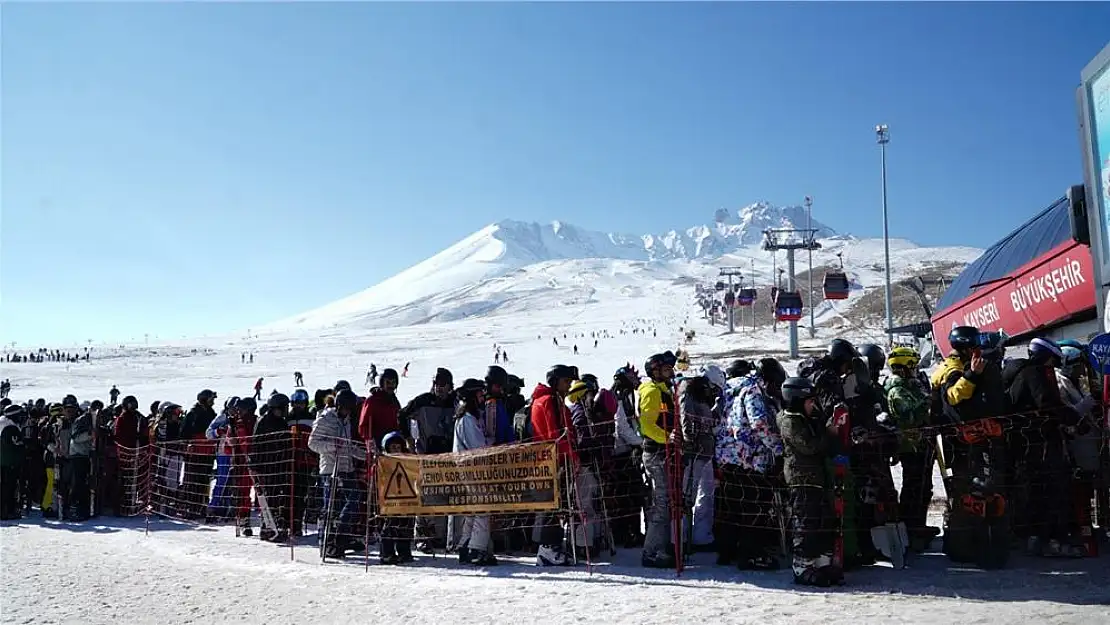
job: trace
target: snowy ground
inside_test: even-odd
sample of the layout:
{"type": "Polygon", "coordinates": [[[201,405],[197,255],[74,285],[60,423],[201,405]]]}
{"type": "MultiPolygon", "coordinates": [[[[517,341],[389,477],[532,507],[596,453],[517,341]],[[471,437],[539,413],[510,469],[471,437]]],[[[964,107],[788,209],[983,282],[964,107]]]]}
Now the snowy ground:
{"type": "Polygon", "coordinates": [[[596,564],[591,575],[584,566],[550,573],[522,559],[486,570],[463,569],[453,561],[422,556],[408,568],[372,566],[365,572],[362,557],[321,564],[314,546],[297,547],[293,561],[288,548],[235,537],[231,528],[208,528],[155,520],[145,536],[142,519],[103,521],[103,526],[31,522],[0,528],[4,592],[0,597],[0,621],[13,624],[90,623],[455,623],[541,622],[550,623],[961,623],[1110,623],[1110,597],[1105,562],[1097,560],[1048,562],[1016,559],[1009,570],[990,572],[952,567],[942,555],[924,555],[900,572],[880,566],[849,574],[849,586],[826,592],[794,588],[787,572],[747,573],[712,565],[712,554],[696,554],[693,565],[679,578],[672,572],[640,569],[635,551],[621,551],[613,564],[596,564]]]}
{"type": "MultiPolygon", "coordinates": [[[[549,572],[522,561],[487,571],[458,568],[453,562],[423,558],[410,568],[374,567],[364,573],[361,559],[321,565],[313,545],[298,547],[293,562],[288,549],[235,537],[232,529],[199,527],[155,519],[147,536],[141,519],[102,519],[96,526],[30,520],[0,527],[0,546],[4,591],[0,595],[0,623],[330,623],[519,622],[680,623],[697,622],[1012,623],[1024,620],[1052,623],[1110,623],[1110,578],[1103,560],[1048,562],[1016,559],[1009,570],[989,573],[952,567],[938,554],[923,556],[902,572],[880,566],[849,574],[849,586],[828,593],[793,588],[788,572],[748,574],[712,565],[713,555],[701,554],[680,579],[673,572],[641,570],[635,552],[621,551],[614,564],[549,572]]],[[[459,380],[481,376],[492,360],[495,341],[513,358],[507,368],[533,385],[553,362],[566,362],[604,377],[623,362],[641,363],[652,352],[678,347],[681,325],[699,331],[694,354],[725,354],[738,348],[784,350],[786,333],[727,337],[701,320],[691,306],[692,286],[662,283],[644,296],[558,301],[529,313],[388,330],[357,327],[275,331],[261,336],[202,339],[155,345],[96,349],[105,357],[81,364],[0,364],[0,378],[11,378],[15,400],[76,393],[80,399],[104,398],[113,383],[142,403],[168,399],[187,405],[201,388],[214,388],[223,397],[249,393],[256,377],[266,376],[266,387],[290,391],[293,371],[303,371],[309,389],[329,387],[342,377],[361,387],[370,362],[399,369],[411,361],[410,374],[398,390],[402,402],[426,389],[436,366],[449,366],[459,380]],[[590,331],[609,331],[594,349],[590,331]],[[239,363],[243,352],[254,353],[255,364],[239,363]],[[648,330],[645,334],[619,334],[622,327],[648,330]]],[[[810,346],[828,341],[821,334],[810,346]]]]}

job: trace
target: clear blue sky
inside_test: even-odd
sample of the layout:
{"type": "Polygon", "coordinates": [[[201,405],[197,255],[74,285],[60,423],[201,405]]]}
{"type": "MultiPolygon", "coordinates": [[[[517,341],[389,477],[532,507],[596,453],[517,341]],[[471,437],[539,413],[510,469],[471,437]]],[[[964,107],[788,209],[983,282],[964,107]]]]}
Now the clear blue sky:
{"type": "Polygon", "coordinates": [[[818,219],[859,236],[880,235],[879,156],[872,127],[890,123],[889,183],[893,234],[928,244],[988,245],[1081,179],[1073,95],[1081,68],[1110,38],[1110,3],[967,4],[445,4],[119,3],[115,4],[5,4],[0,17],[2,198],[0,221],[0,341],[44,344],[227,332],[281,318],[366,288],[498,219],[563,220],[589,228],[638,233],[708,223],[714,209],[764,199],[783,205],[813,195],[818,219]]]}

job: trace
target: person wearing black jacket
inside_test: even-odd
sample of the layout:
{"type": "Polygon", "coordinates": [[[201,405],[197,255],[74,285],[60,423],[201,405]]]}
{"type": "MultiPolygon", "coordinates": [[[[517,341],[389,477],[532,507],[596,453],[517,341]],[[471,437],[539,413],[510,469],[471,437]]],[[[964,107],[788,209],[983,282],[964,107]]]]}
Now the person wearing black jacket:
{"type": "Polygon", "coordinates": [[[184,516],[188,518],[200,518],[204,516],[208,488],[212,478],[213,465],[215,461],[215,443],[207,439],[206,432],[210,424],[217,417],[213,407],[217,394],[213,391],[206,389],[197,394],[197,402],[186,414],[181,425],[180,436],[187,444],[183,485],[186,510],[184,516]]]}
{"type": "Polygon", "coordinates": [[[1030,342],[1028,359],[1016,359],[1009,362],[1003,371],[1003,379],[1008,381],[1009,395],[1017,420],[1014,443],[1022,449],[1014,449],[1023,455],[1025,483],[1029,497],[1023,520],[1028,522],[1028,551],[1034,555],[1049,557],[1080,557],[1085,554],[1081,546],[1068,543],[1069,528],[1068,513],[1070,500],[1068,494],[1069,466],[1065,450],[1065,429],[1073,429],[1082,422],[1078,414],[1061,399],[1055,371],[1062,359],[1062,351],[1053,341],[1036,337],[1030,342]]]}
{"type": "Polygon", "coordinates": [[[272,394],[254,427],[249,456],[249,465],[254,474],[256,487],[261,488],[274,521],[276,528],[263,527],[259,535],[261,540],[273,542],[284,542],[288,539],[289,523],[289,491],[293,454],[292,441],[287,420],[290,399],[282,393],[272,394]]]}
{"type": "Polygon", "coordinates": [[[22,424],[27,415],[23,406],[12,405],[6,407],[0,419],[0,520],[17,520],[21,518],[20,507],[20,494],[19,490],[21,470],[23,466],[25,448],[22,429],[22,424]]]}
{"type": "Polygon", "coordinates": [[[1002,354],[1002,336],[996,333],[984,333],[971,326],[956,326],[948,336],[952,351],[931,376],[930,420],[940,428],[943,440],[942,452],[952,477],[944,479],[949,506],[944,528],[944,552],[955,562],[974,562],[986,568],[997,568],[1005,565],[1009,555],[1012,478],[1006,475],[1006,446],[1000,417],[1009,414],[1010,410],[999,361],[1002,354]]]}
{"type": "MultiPolygon", "coordinates": [[[[452,449],[456,400],[453,384],[453,375],[448,369],[438,368],[432,380],[431,390],[412,399],[398,414],[399,432],[406,440],[406,449],[415,449],[417,454],[429,454],[450,453],[452,449]]],[[[437,549],[445,549],[447,544],[447,516],[419,517],[417,521],[417,534],[423,538],[418,547],[422,552],[432,553],[437,549]]]]}

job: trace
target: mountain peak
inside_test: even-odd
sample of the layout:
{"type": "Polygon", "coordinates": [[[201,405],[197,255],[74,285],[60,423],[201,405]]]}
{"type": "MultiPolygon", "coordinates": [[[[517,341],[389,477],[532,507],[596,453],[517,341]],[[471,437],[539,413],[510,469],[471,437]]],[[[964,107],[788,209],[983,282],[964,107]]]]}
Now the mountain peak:
{"type": "MultiPolygon", "coordinates": [[[[592,231],[559,220],[544,224],[505,219],[484,227],[437,254],[364,291],[278,323],[286,326],[307,324],[322,325],[365,319],[378,323],[403,321],[407,323],[486,314],[515,298],[528,299],[525,291],[561,288],[567,284],[575,285],[574,301],[592,301],[593,279],[598,279],[598,289],[625,279],[616,277],[633,271],[689,278],[692,272],[716,276],[715,261],[726,255],[762,261],[768,256],[759,246],[764,229],[814,227],[819,238],[837,237],[836,232],[818,221],[810,222],[806,209],[798,206],[778,207],[763,200],[737,209],[717,208],[713,223],[665,232],[636,235],[592,231]],[[592,267],[593,278],[578,274],[583,267],[592,267]],[[651,261],[695,261],[699,262],[660,263],[651,261]]],[[[847,246],[869,258],[873,244],[850,237],[840,237],[823,252],[828,255],[847,246]]],[[[929,253],[907,241],[898,253],[929,253]]]]}

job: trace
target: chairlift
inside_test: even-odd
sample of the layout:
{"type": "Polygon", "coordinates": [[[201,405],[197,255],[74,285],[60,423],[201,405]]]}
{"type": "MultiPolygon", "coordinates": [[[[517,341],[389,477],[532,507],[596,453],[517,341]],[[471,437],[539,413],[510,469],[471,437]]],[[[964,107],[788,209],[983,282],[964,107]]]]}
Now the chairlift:
{"type": "Polygon", "coordinates": [[[726,283],[722,281],[719,281],[715,283],[715,289],[718,291],[724,291],[726,288],[726,283]]]}
{"type": "Polygon", "coordinates": [[[790,291],[778,290],[775,299],[775,316],[777,321],[784,322],[797,321],[802,318],[803,302],[799,292],[795,291],[790,291]]]}
{"type": "Polygon", "coordinates": [[[757,292],[755,288],[743,288],[738,291],[737,296],[737,305],[743,307],[751,307],[757,298],[757,292]]]}
{"type": "Polygon", "coordinates": [[[825,300],[843,300],[849,298],[850,288],[850,284],[847,276],[843,269],[843,262],[841,252],[836,255],[840,261],[840,268],[836,270],[828,271],[824,274],[823,283],[823,292],[825,300]]]}
{"type": "Polygon", "coordinates": [[[731,290],[724,295],[724,304],[728,307],[735,307],[735,295],[731,290]]]}

